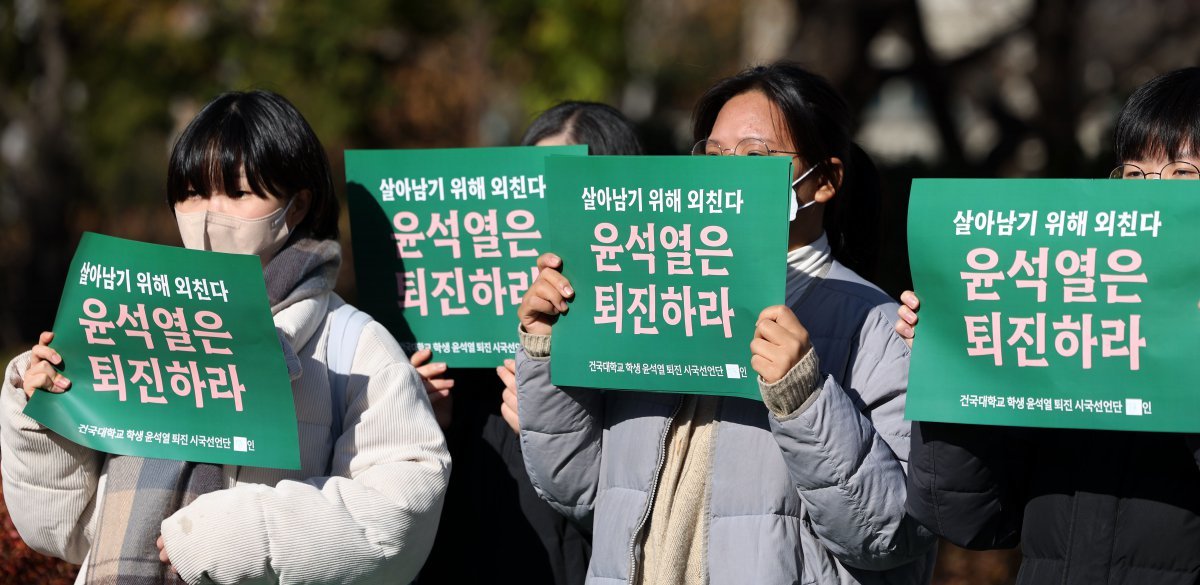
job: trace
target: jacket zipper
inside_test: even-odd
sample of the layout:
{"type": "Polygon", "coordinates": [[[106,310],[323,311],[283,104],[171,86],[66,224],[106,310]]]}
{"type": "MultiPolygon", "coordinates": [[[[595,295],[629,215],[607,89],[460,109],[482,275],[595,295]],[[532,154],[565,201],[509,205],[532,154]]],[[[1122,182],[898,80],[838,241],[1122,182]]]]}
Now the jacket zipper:
{"type": "Polygon", "coordinates": [[[639,570],[636,559],[636,548],[640,535],[651,515],[657,492],[657,488],[665,462],[667,442],[672,426],[682,407],[684,398],[679,398],[673,412],[660,436],[658,456],[656,466],[656,471],[650,487],[648,503],[641,518],[635,528],[629,548],[630,569],[628,583],[632,585],[636,579],[639,570]]]}

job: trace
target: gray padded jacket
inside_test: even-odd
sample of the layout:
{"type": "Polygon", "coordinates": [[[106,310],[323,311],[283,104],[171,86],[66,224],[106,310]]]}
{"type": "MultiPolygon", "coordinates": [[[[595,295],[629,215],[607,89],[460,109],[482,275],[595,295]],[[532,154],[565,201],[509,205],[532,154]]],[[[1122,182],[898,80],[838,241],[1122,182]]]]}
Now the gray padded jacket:
{"type": "MultiPolygon", "coordinates": [[[[905,514],[909,424],[903,420],[909,360],[909,348],[892,330],[896,306],[883,292],[835,261],[826,276],[791,308],[808,331],[818,355],[823,384],[807,402],[787,417],[776,417],[759,401],[724,397],[718,409],[709,506],[708,576],[711,584],[925,584],[931,579],[935,550],[935,537],[905,514]]],[[[521,438],[526,468],[540,496],[567,515],[594,528],[593,555],[586,582],[593,585],[631,582],[641,560],[641,545],[664,455],[664,444],[670,424],[682,400],[679,395],[557,387],[550,383],[551,360],[530,358],[522,348],[517,357],[521,438]]]]}

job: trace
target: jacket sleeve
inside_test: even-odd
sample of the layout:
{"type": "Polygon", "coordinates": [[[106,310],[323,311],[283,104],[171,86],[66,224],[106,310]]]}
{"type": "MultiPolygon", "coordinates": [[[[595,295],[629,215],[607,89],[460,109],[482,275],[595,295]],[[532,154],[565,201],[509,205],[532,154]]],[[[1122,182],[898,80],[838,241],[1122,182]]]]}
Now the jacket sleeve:
{"type": "Polygon", "coordinates": [[[517,352],[518,407],[521,432],[521,451],[530,480],[538,495],[553,507],[585,528],[590,527],[599,483],[603,428],[603,393],[597,390],[554,386],[550,380],[550,358],[531,358],[523,345],[517,352]]]}
{"type": "Polygon", "coordinates": [[[383,326],[373,322],[363,330],[347,387],[348,403],[343,433],[334,444],[333,476],[281,482],[274,486],[246,484],[202,496],[161,523],[167,551],[178,572],[190,583],[407,583],[413,580],[432,547],[450,471],[450,457],[418,374],[383,326]]]}
{"type": "Polygon", "coordinates": [[[856,340],[858,347],[850,354],[851,368],[845,379],[850,387],[843,388],[831,375],[824,376],[821,385],[796,411],[782,417],[773,412],[770,418],[771,429],[782,451],[792,480],[812,519],[812,530],[824,546],[845,566],[881,572],[930,555],[936,540],[930,532],[905,514],[906,485],[905,466],[908,455],[908,425],[903,418],[909,359],[908,347],[893,331],[882,310],[876,309],[868,314],[856,340]]]}
{"type": "Polygon", "coordinates": [[[0,396],[0,462],[5,503],[13,522],[25,543],[36,551],[77,564],[82,563],[89,550],[95,522],[96,496],[105,454],[73,443],[22,413],[27,401],[22,388],[22,379],[30,361],[30,353],[26,352],[13,360],[8,366],[0,396]]]}
{"type": "Polygon", "coordinates": [[[908,507],[910,514],[938,535],[960,547],[979,550],[1015,547],[1019,541],[1024,507],[1020,489],[1025,477],[1019,454],[1021,450],[1012,432],[1002,427],[928,422],[913,422],[912,455],[909,473],[909,494],[908,507]]]}

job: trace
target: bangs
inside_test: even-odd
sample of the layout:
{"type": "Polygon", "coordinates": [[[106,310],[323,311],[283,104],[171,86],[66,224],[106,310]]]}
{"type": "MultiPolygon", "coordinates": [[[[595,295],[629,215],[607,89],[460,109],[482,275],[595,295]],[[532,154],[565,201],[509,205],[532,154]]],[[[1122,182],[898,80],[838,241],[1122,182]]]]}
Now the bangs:
{"type": "Polygon", "coordinates": [[[1153,161],[1157,159],[1172,161],[1197,156],[1196,145],[1200,144],[1200,115],[1190,116],[1184,119],[1171,113],[1157,113],[1141,120],[1131,120],[1117,127],[1117,156],[1122,162],[1137,161],[1153,161]]]}
{"type": "Polygon", "coordinates": [[[1152,126],[1134,128],[1124,137],[1118,135],[1118,158],[1122,161],[1141,161],[1161,159],[1171,161],[1194,157],[1198,154],[1196,148],[1197,140],[1200,135],[1200,129],[1194,122],[1189,129],[1170,124],[1159,123],[1152,126]]]}
{"type": "Polygon", "coordinates": [[[1176,160],[1200,155],[1196,148],[1200,145],[1200,69],[1190,68],[1165,74],[1145,84],[1133,93],[1119,115],[1115,134],[1116,153],[1120,162],[1157,159],[1176,160]]]}
{"type": "Polygon", "coordinates": [[[255,167],[254,158],[246,153],[252,153],[251,134],[242,116],[234,108],[217,115],[213,103],[204,109],[191,123],[180,137],[173,151],[168,171],[167,200],[172,206],[188,197],[189,191],[205,196],[217,192],[233,194],[241,190],[241,181],[243,168],[251,190],[257,195],[264,197],[275,190],[263,182],[262,175],[255,167]]]}
{"type": "Polygon", "coordinates": [[[274,197],[287,200],[306,190],[311,196],[309,210],[296,229],[319,239],[337,239],[338,206],[327,156],[315,134],[298,110],[282,96],[268,91],[226,92],[205,106],[187,126],[174,145],[168,167],[166,200],[170,208],[186,199],[191,191],[207,198],[215,192],[235,196],[242,186],[243,171],[249,190],[259,197],[274,197]]]}

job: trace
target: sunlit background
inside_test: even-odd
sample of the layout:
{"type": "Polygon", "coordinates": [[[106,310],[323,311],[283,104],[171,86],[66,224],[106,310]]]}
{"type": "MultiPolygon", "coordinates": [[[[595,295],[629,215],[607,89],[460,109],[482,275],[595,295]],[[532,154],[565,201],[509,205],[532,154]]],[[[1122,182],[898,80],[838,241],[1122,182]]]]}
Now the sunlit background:
{"type": "MultiPolygon", "coordinates": [[[[565,98],[613,103],[635,121],[650,154],[681,154],[690,147],[690,107],[709,84],[746,66],[784,58],[795,60],[828,77],[858,113],[857,139],[878,163],[886,184],[884,260],[878,283],[894,295],[909,284],[904,227],[909,180],[914,177],[1103,177],[1114,164],[1111,136],[1115,114],[1134,87],[1165,71],[1198,63],[1200,2],[1192,0],[484,0],[237,1],[3,0],[0,7],[0,345],[9,356],[51,326],[70,255],[84,230],[155,242],[179,243],[174,222],[163,201],[166,161],[173,138],[205,102],[226,89],[268,88],[287,96],[304,113],[325,145],[340,181],[343,149],[512,145],[537,113],[565,98]]],[[[944,547],[936,583],[1011,583],[1015,557],[1008,553],[971,554],[944,547]]],[[[0,582],[67,582],[69,570],[44,563],[20,545],[9,523],[0,549],[0,582]]],[[[353,299],[353,279],[347,261],[338,290],[353,299]]]]}

